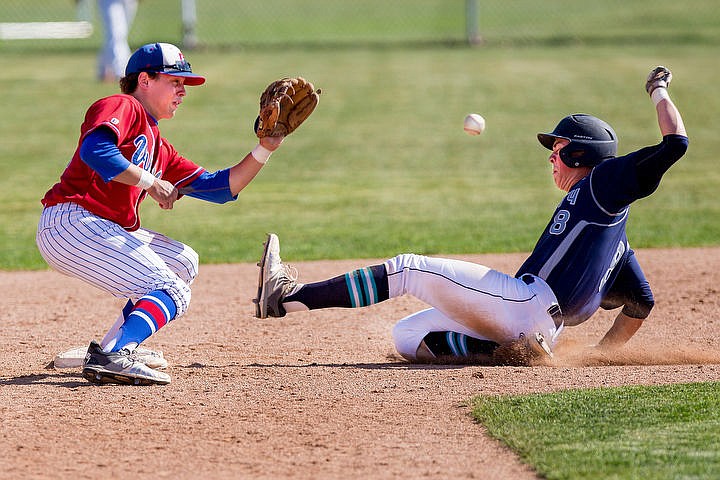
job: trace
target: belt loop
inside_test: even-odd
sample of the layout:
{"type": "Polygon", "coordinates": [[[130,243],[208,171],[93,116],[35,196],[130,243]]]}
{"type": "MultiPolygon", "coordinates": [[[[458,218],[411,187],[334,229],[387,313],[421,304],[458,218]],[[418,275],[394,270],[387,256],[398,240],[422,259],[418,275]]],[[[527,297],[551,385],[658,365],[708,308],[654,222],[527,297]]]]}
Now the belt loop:
{"type": "Polygon", "coordinates": [[[556,327],[559,328],[563,323],[561,310],[558,304],[554,304],[549,307],[547,311],[549,315],[550,315],[554,322],[556,327]]]}
{"type": "MultiPolygon", "coordinates": [[[[562,314],[560,307],[557,303],[552,303],[547,309],[548,315],[552,318],[555,325],[558,329],[563,323],[562,314]]],[[[521,275],[520,280],[528,285],[532,285],[536,280],[536,276],[529,273],[521,275]]]]}

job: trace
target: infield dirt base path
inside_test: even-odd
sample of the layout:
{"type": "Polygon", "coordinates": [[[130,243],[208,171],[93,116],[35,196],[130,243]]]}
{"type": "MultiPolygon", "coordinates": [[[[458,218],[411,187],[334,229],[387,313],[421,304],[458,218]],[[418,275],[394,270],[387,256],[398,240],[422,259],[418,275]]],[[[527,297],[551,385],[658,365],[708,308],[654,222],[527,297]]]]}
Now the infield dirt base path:
{"type": "MultiPolygon", "coordinates": [[[[467,401],[475,395],[544,392],[580,387],[720,381],[720,248],[678,250],[639,250],[638,255],[655,293],[656,306],[649,320],[626,348],[612,356],[582,355],[579,346],[595,343],[610,326],[614,313],[602,312],[585,324],[565,330],[553,367],[420,366],[408,364],[398,357],[392,346],[391,329],[396,320],[426,306],[410,296],[362,309],[336,309],[295,314],[279,319],[258,320],[253,318],[257,268],[254,264],[204,265],[193,288],[193,302],[187,315],[158,332],[146,345],[163,351],[170,362],[171,385],[150,387],[96,386],[87,383],[76,370],[57,370],[47,365],[56,353],[102,337],[124,303],[54,271],[0,273],[2,308],[0,312],[0,479],[85,479],[116,478],[220,479],[483,478],[525,479],[537,476],[471,419],[467,401]]],[[[316,281],[380,261],[298,262],[301,282],[316,281]]],[[[520,254],[459,256],[512,274],[525,257],[520,254]]]]}

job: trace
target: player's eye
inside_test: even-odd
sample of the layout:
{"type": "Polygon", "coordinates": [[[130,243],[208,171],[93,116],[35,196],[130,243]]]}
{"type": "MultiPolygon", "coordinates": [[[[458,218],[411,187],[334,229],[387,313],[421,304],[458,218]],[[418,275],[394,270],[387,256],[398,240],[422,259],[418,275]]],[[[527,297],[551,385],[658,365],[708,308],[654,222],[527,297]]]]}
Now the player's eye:
{"type": "Polygon", "coordinates": [[[557,153],[569,143],[563,140],[559,139],[554,142],[552,151],[554,152],[552,153],[557,153]]]}

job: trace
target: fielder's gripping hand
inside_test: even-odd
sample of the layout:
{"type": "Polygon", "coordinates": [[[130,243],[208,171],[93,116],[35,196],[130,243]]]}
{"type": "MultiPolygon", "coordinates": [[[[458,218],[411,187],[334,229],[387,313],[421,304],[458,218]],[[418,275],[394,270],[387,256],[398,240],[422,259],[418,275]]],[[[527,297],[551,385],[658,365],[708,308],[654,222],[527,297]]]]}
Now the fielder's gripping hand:
{"type": "Polygon", "coordinates": [[[283,78],[271,83],[262,94],[260,100],[260,111],[255,123],[254,129],[258,138],[271,137],[279,137],[288,135],[297,129],[313,112],[319,101],[320,89],[315,90],[314,85],[301,77],[283,78]]]}
{"type": "Polygon", "coordinates": [[[645,88],[648,94],[652,94],[653,91],[658,88],[667,88],[672,80],[672,74],[669,69],[663,66],[657,66],[652,70],[648,76],[646,81],[645,88]]]}

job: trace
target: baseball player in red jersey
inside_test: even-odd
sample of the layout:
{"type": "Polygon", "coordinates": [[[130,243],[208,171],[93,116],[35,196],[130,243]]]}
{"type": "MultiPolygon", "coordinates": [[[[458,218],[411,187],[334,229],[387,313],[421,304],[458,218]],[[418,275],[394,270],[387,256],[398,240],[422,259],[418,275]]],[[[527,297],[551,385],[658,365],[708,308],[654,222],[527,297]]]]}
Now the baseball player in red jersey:
{"type": "Polygon", "coordinates": [[[191,247],[154,231],[140,228],[139,204],[149,197],[163,209],[172,209],[175,202],[185,195],[217,203],[233,202],[241,190],[257,175],[272,153],[283,142],[283,137],[266,137],[238,163],[212,174],[183,156],[159,133],[158,121],[174,117],[186,94],[186,87],[202,85],[206,78],[194,73],[178,48],[168,43],[151,43],[132,53],[120,83],[121,93],[98,100],[87,109],[76,151],[60,178],[41,200],[44,208],[39,222],[36,241],[41,254],[50,266],[62,273],[78,278],[115,296],[128,299],[125,308],[101,342],[90,342],[83,366],[83,376],[92,383],[168,384],[171,376],[157,369],[167,365],[162,356],[137,346],[158,330],[187,311],[191,297],[190,287],[198,272],[198,255],[191,247]]]}
{"type": "Polygon", "coordinates": [[[450,361],[467,361],[468,356],[483,360],[525,363],[537,355],[547,358],[563,327],[581,324],[599,309],[620,309],[613,325],[599,343],[599,348],[615,348],[627,342],[640,327],[654,305],[653,295],[627,238],[625,228],[631,203],[652,194],[669,168],[684,155],[689,143],[683,122],[667,91],[671,78],[671,72],[661,65],[652,70],[644,85],[655,106],[662,142],[625,155],[617,157],[617,136],[609,124],[591,115],[577,114],[563,118],[553,132],[537,134],[540,144],[552,151],[549,158],[556,186],[567,193],[556,209],[531,254],[514,276],[468,262],[410,254],[399,255],[381,264],[359,269],[324,281],[304,284],[298,283],[296,272],[282,263],[278,237],[272,233],[268,237],[260,264],[256,317],[280,317],[292,312],[333,307],[363,307],[406,294],[412,295],[431,306],[399,321],[392,330],[396,349],[404,357],[412,361],[428,361],[440,358],[450,361]]]}

